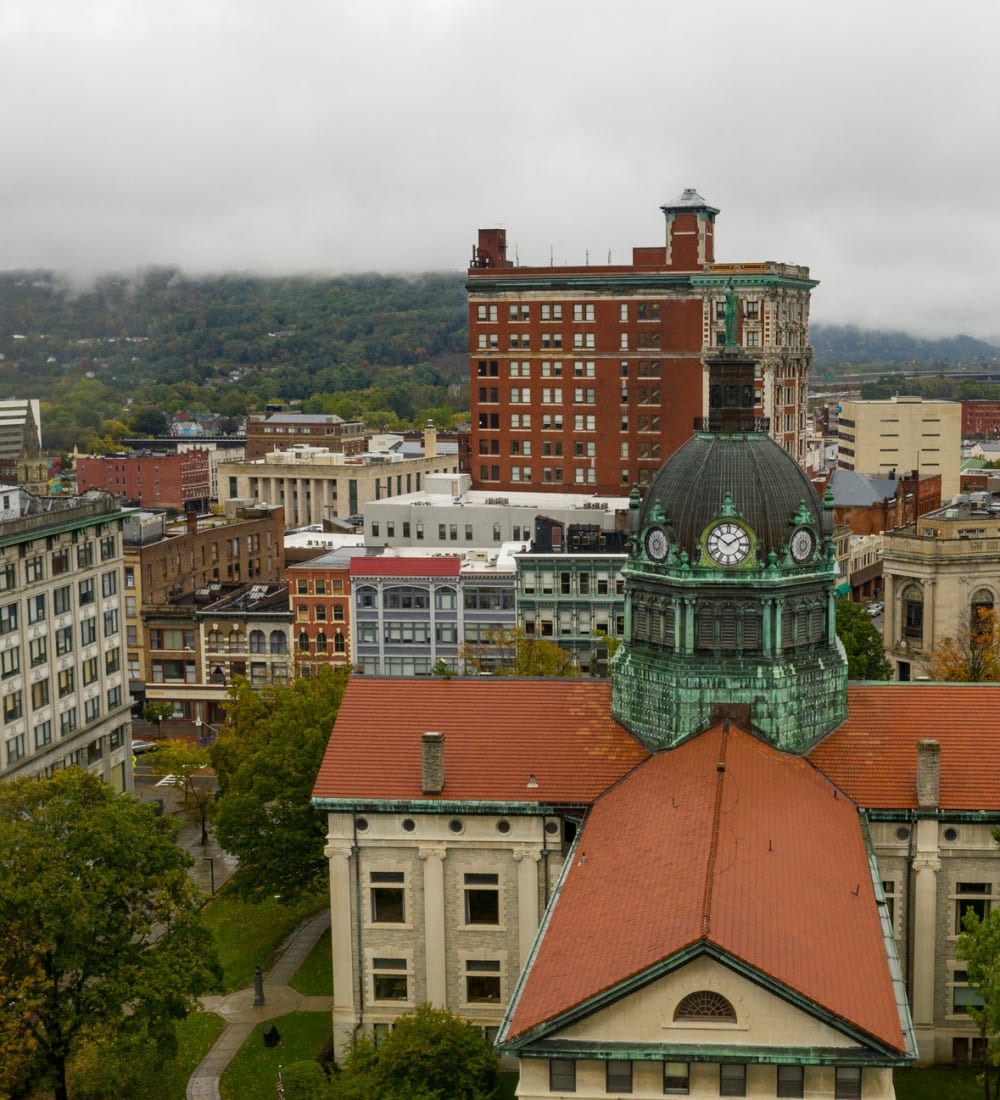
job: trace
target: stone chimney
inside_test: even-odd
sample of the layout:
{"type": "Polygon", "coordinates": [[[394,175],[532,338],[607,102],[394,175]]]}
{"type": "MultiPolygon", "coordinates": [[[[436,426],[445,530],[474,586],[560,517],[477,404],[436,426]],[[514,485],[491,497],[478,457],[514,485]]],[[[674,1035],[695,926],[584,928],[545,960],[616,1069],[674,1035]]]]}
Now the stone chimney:
{"type": "Polygon", "coordinates": [[[433,420],[428,420],[425,425],[424,432],[424,458],[433,458],[437,456],[437,435],[435,426],[433,420]]]}
{"type": "Polygon", "coordinates": [[[445,781],[444,766],[444,734],[439,732],[426,732],[421,736],[422,760],[422,792],[429,795],[442,793],[445,781]]]}
{"type": "Polygon", "coordinates": [[[922,739],[917,742],[917,800],[919,809],[936,809],[939,804],[940,770],[940,744],[936,740],[922,739]]]}

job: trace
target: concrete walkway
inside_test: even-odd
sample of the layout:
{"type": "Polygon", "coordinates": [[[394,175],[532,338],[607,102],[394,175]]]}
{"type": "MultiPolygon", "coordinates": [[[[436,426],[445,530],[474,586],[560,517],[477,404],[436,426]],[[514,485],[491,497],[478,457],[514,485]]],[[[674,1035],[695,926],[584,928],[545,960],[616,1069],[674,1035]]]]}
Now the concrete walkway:
{"type": "Polygon", "coordinates": [[[306,920],[296,928],[278,949],[278,958],[271,970],[264,977],[264,1005],[254,1006],[254,990],[252,986],[227,995],[214,995],[201,998],[202,1011],[217,1013],[227,1022],[227,1026],[189,1080],[186,1093],[188,1100],[220,1100],[219,1079],[239,1049],[258,1024],[297,1011],[332,1012],[333,998],[329,996],[302,996],[292,989],[287,984],[330,925],[330,912],[327,908],[306,920]]]}

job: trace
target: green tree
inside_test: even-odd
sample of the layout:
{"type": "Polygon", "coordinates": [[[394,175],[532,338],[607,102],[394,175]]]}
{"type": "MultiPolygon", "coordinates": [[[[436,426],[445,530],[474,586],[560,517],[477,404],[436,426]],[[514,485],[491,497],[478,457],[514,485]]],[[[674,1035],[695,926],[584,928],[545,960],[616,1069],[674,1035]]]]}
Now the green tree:
{"type": "Polygon", "coordinates": [[[331,1084],[324,1069],[316,1060],[292,1062],[282,1067],[281,1074],[285,1100],[330,1100],[333,1094],[331,1084]]]}
{"type": "Polygon", "coordinates": [[[852,680],[882,681],[891,679],[892,665],[885,653],[882,636],[863,607],[845,598],[836,600],[836,631],[844,647],[848,660],[848,677],[852,680]]]}
{"type": "MultiPolygon", "coordinates": [[[[200,917],[200,897],[187,872],[192,858],[176,844],[176,825],[169,818],[157,817],[151,806],[118,794],[96,777],[73,767],[45,780],[23,779],[0,785],[0,923],[3,930],[0,951],[0,1090],[23,1096],[32,1087],[49,1086],[57,1100],[67,1100],[72,1058],[93,1043],[117,1048],[141,1036],[148,1054],[166,1058],[175,1046],[174,1024],[193,1008],[197,996],[218,985],[219,970],[212,940],[200,917]]],[[[105,1093],[128,1094],[121,1081],[104,1080],[105,1093]]]]}
{"type": "Polygon", "coordinates": [[[166,429],[166,417],[163,411],[157,408],[147,407],[138,411],[132,416],[130,421],[132,429],[137,435],[148,436],[155,436],[162,435],[166,429]]]}
{"type": "Polygon", "coordinates": [[[491,1048],[479,1029],[442,1010],[423,1004],[412,1014],[399,1017],[391,1032],[376,1045],[370,1037],[362,1037],[355,1042],[335,1083],[334,1096],[339,1100],[489,1100],[496,1095],[498,1064],[491,1048]]]}
{"type": "Polygon", "coordinates": [[[480,643],[463,645],[461,655],[468,673],[473,675],[488,674],[500,676],[561,677],[575,677],[581,675],[572,655],[547,639],[529,636],[520,628],[490,630],[485,633],[480,643]]]}
{"type": "Polygon", "coordinates": [[[187,740],[178,738],[162,741],[153,757],[153,771],[160,776],[172,776],[174,784],[181,793],[185,813],[201,825],[201,842],[204,846],[208,841],[207,823],[211,814],[215,791],[215,776],[210,767],[211,757],[208,748],[197,745],[187,740]]]}
{"type": "Polygon", "coordinates": [[[221,845],[240,859],[233,885],[246,900],[259,900],[276,894],[289,903],[314,890],[328,872],[323,850],[326,828],[324,818],[311,807],[311,792],[348,679],[347,670],[322,667],[312,676],[258,690],[241,678],[234,680],[227,706],[227,721],[210,752],[220,785],[215,807],[215,829],[221,845]]]}
{"type": "Polygon", "coordinates": [[[956,958],[966,961],[967,984],[978,1002],[966,1004],[966,1011],[976,1024],[984,1041],[983,1068],[983,1080],[985,1100],[1000,1096],[1000,910],[993,910],[982,920],[971,906],[962,917],[963,932],[958,936],[955,949],[956,958]]]}
{"type": "Polygon", "coordinates": [[[172,703],[164,700],[151,700],[144,705],[143,712],[143,717],[147,722],[156,722],[158,735],[162,733],[162,721],[172,716],[174,712],[174,707],[172,703]]]}
{"type": "Polygon", "coordinates": [[[933,679],[941,681],[976,682],[994,682],[1000,680],[1000,632],[997,628],[996,612],[992,608],[976,607],[975,612],[975,622],[968,630],[954,637],[944,637],[931,654],[931,671],[933,679]]]}

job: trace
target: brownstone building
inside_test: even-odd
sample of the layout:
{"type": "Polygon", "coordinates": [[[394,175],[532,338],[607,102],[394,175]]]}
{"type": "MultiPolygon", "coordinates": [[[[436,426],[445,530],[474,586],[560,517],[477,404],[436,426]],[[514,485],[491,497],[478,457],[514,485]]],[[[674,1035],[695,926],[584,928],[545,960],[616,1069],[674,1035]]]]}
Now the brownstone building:
{"type": "Polygon", "coordinates": [[[770,262],[735,264],[715,263],[714,225],[718,212],[691,188],[662,208],[666,223],[664,244],[635,248],[630,265],[516,267],[508,258],[505,229],[480,229],[468,276],[472,424],[466,461],[475,488],[563,490],[569,486],[614,494],[635,483],[645,485],[666,457],[690,437],[694,419],[705,414],[707,384],[701,359],[708,348],[726,342],[726,293],[736,291],[740,302],[737,339],[757,361],[756,412],[770,417],[773,436],[800,462],[805,458],[807,377],[812,351],[807,342],[809,294],[815,284],[806,267],[770,262]]]}
{"type": "MultiPolygon", "coordinates": [[[[283,513],[280,508],[244,509],[233,522],[200,522],[193,514],[179,527],[167,527],[163,515],[137,514],[126,522],[124,534],[124,576],[127,659],[131,694],[137,703],[155,699],[174,703],[174,717],[186,722],[218,720],[216,706],[225,696],[227,675],[237,670],[228,659],[222,677],[213,674],[219,662],[209,642],[203,646],[198,611],[249,585],[263,585],[284,580],[283,513]]],[[[249,659],[249,640],[244,630],[225,640],[228,655],[249,659]]]]}
{"type": "Polygon", "coordinates": [[[968,399],[961,402],[962,409],[961,416],[961,429],[963,436],[970,435],[987,437],[993,439],[1000,436],[1000,401],[983,399],[968,399]]]}
{"type": "Polygon", "coordinates": [[[183,512],[203,512],[209,509],[211,502],[210,454],[208,450],[200,448],[182,452],[143,452],[126,455],[96,456],[75,456],[75,467],[79,492],[98,489],[116,493],[129,505],[157,509],[172,509],[183,512]]]}
{"type": "Polygon", "coordinates": [[[361,453],[366,446],[364,423],[346,421],[337,415],[303,414],[278,411],[249,417],[246,427],[246,461],[258,459],[273,451],[283,451],[300,444],[315,446],[350,455],[361,453]]]}

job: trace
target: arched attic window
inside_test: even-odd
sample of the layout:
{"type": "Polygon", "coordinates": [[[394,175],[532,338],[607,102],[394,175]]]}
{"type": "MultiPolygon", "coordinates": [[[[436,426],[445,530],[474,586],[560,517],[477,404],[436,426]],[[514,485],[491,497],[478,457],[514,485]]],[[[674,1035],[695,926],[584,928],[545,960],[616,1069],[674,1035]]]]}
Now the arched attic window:
{"type": "Polygon", "coordinates": [[[736,1023],[737,1018],[735,1010],[731,1003],[720,994],[707,990],[699,990],[686,995],[678,1004],[674,1013],[674,1021],[736,1023]]]}
{"type": "Polygon", "coordinates": [[[989,628],[989,619],[986,613],[994,612],[994,598],[992,592],[986,588],[979,588],[973,595],[971,602],[971,616],[970,627],[973,632],[979,634],[984,628],[989,628]]]}

